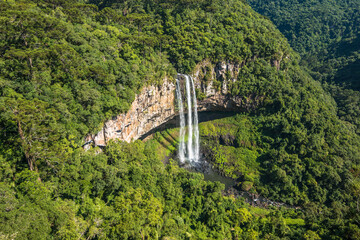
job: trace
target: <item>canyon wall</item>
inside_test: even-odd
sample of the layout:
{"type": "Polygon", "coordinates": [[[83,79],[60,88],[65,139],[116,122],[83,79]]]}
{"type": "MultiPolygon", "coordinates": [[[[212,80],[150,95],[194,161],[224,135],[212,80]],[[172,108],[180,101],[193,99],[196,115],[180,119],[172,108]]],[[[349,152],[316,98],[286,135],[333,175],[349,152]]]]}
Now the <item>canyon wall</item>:
{"type": "MultiPolygon", "coordinates": [[[[140,93],[136,97],[129,110],[126,114],[121,114],[106,122],[99,133],[86,137],[84,147],[87,148],[92,144],[99,146],[105,146],[109,140],[114,139],[129,142],[138,139],[155,128],[174,118],[177,114],[176,105],[175,88],[176,88],[174,79],[165,78],[160,86],[151,85],[144,87],[140,93]]],[[[191,75],[194,79],[195,87],[198,93],[198,111],[249,111],[255,109],[258,105],[262,103],[263,97],[259,96],[233,96],[229,93],[228,86],[231,81],[236,81],[241,65],[223,62],[220,62],[213,67],[209,61],[204,61],[198,64],[194,71],[191,75]]],[[[181,83],[184,80],[180,79],[181,83]]]]}

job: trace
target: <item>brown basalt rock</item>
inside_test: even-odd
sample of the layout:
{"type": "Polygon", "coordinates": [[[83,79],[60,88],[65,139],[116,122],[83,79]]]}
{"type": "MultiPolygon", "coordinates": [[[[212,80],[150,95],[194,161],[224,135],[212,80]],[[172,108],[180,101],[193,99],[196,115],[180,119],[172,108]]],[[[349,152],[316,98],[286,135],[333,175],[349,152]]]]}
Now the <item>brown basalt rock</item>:
{"type": "MultiPolygon", "coordinates": [[[[121,114],[106,122],[102,130],[95,135],[87,136],[86,141],[85,148],[89,147],[89,143],[93,142],[97,146],[105,146],[110,139],[117,139],[123,141],[130,142],[138,139],[147,133],[174,118],[178,113],[176,109],[175,82],[165,78],[160,86],[151,85],[144,87],[140,93],[136,97],[129,110],[126,114],[121,114]]],[[[264,96],[233,96],[229,93],[228,84],[231,81],[236,81],[241,65],[227,62],[219,62],[214,68],[209,61],[205,61],[197,65],[193,74],[195,88],[199,89],[205,97],[200,101],[198,101],[198,111],[250,111],[256,109],[263,101],[264,96]],[[221,89],[214,89],[215,82],[220,83],[221,89]],[[207,79],[203,78],[207,75],[207,79]]]]}
{"type": "Polygon", "coordinates": [[[137,139],[152,129],[164,123],[175,115],[175,107],[174,103],[175,99],[175,84],[166,78],[161,86],[149,85],[151,86],[144,87],[140,94],[137,95],[129,110],[126,114],[121,114],[106,122],[105,123],[103,129],[98,133],[96,135],[87,137],[87,142],[94,141],[94,144],[98,146],[104,146],[111,139],[117,139],[123,141],[130,142],[137,139]]]}

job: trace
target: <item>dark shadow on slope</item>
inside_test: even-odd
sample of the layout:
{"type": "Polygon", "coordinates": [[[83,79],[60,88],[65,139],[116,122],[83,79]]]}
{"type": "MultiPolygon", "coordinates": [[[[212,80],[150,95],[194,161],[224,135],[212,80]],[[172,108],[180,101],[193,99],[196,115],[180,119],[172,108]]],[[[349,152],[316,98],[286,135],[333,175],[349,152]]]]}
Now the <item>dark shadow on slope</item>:
{"type": "Polygon", "coordinates": [[[323,67],[319,69],[320,73],[329,73],[331,74],[328,77],[328,81],[335,83],[340,86],[350,89],[360,91],[360,55],[359,57],[360,49],[360,34],[352,38],[343,39],[342,41],[332,44],[326,48],[327,52],[323,53],[323,67]],[[331,73],[333,70],[333,74],[331,73]]]}
{"type": "MultiPolygon", "coordinates": [[[[160,132],[161,135],[171,146],[176,147],[177,147],[178,141],[176,140],[172,137],[170,137],[170,135],[167,130],[166,133],[162,132],[160,132]]],[[[166,148],[169,149],[169,146],[166,148]]]]}
{"type": "Polygon", "coordinates": [[[175,142],[177,145],[179,141],[170,133],[171,132],[167,130],[166,132],[167,134],[167,138],[169,142],[175,142]]]}
{"type": "MultiPolygon", "coordinates": [[[[167,129],[177,128],[180,127],[179,124],[180,120],[178,115],[170,119],[166,122],[148,132],[139,138],[140,140],[144,140],[145,139],[151,135],[157,132],[166,130],[167,129]]],[[[210,121],[214,120],[233,116],[239,113],[237,112],[214,112],[208,111],[210,112],[200,112],[198,113],[199,123],[204,122],[210,121]]],[[[187,119],[187,114],[185,114],[185,119],[187,119]]],[[[174,140],[175,140],[173,136],[171,136],[174,140]]]]}
{"type": "Polygon", "coordinates": [[[160,140],[156,140],[162,147],[169,150],[169,146],[167,146],[164,142],[160,140]]]}
{"type": "Polygon", "coordinates": [[[334,78],[335,82],[341,86],[351,89],[355,90],[360,91],[360,59],[357,59],[356,61],[347,65],[343,68],[338,71],[337,72],[334,78]]]}
{"type": "Polygon", "coordinates": [[[360,49],[360,35],[358,35],[352,38],[344,39],[337,43],[335,43],[329,46],[328,49],[330,53],[334,52],[334,56],[332,56],[336,58],[343,57],[347,57],[353,55],[353,53],[359,51],[360,49]]]}

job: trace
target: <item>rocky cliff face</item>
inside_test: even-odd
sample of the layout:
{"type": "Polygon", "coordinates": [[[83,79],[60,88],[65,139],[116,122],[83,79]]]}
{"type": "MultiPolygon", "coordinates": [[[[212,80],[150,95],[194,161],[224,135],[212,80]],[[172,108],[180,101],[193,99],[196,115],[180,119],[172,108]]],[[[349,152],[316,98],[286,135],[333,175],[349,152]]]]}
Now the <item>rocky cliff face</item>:
{"type": "MultiPolygon", "coordinates": [[[[95,135],[87,136],[86,140],[85,149],[92,142],[98,146],[105,146],[109,140],[116,139],[129,142],[138,139],[153,129],[165,123],[177,115],[176,109],[175,82],[164,78],[162,86],[150,86],[144,87],[140,94],[137,95],[129,111],[125,114],[121,114],[106,122],[102,130],[95,135]]],[[[194,73],[192,74],[198,94],[198,111],[247,111],[255,109],[258,105],[262,103],[263,97],[259,96],[246,96],[246,98],[239,96],[233,96],[229,93],[228,84],[232,81],[236,81],[241,65],[229,63],[221,62],[213,66],[206,60],[196,67],[194,73]]]]}
{"type": "Polygon", "coordinates": [[[121,114],[106,122],[105,123],[103,129],[95,135],[91,136],[87,136],[86,141],[87,143],[94,142],[95,145],[100,146],[104,146],[111,139],[117,139],[129,142],[137,139],[152,129],[166,122],[175,115],[175,83],[174,83],[168,79],[164,79],[163,84],[160,86],[151,85],[143,88],[140,94],[137,95],[129,110],[126,114],[121,114]]]}
{"type": "Polygon", "coordinates": [[[249,96],[233,96],[230,92],[229,83],[237,81],[237,77],[242,66],[241,64],[235,64],[227,62],[219,62],[213,67],[209,61],[204,61],[195,68],[193,75],[196,88],[200,90],[203,99],[198,102],[198,111],[247,111],[254,110],[258,105],[262,103],[263,96],[257,96],[253,95],[249,96]]]}

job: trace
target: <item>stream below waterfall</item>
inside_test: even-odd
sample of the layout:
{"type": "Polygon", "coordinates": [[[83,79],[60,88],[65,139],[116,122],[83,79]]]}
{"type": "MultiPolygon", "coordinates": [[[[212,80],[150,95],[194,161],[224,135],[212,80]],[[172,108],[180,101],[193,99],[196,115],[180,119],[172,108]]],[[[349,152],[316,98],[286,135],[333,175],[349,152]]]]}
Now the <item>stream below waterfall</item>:
{"type": "Polygon", "coordinates": [[[283,203],[272,201],[256,194],[238,190],[237,181],[231,178],[223,176],[219,171],[215,170],[209,162],[200,157],[199,123],[199,118],[197,108],[197,100],[194,81],[191,76],[183,74],[178,74],[176,81],[176,93],[177,105],[179,113],[179,134],[178,157],[180,165],[190,171],[201,172],[204,176],[204,180],[211,181],[217,181],[225,185],[224,195],[233,195],[237,197],[243,197],[245,201],[252,205],[262,207],[274,206],[281,207],[279,206],[292,207],[283,203]]]}
{"type": "Polygon", "coordinates": [[[213,182],[217,181],[225,185],[225,189],[223,193],[225,195],[231,195],[236,197],[240,197],[244,198],[245,202],[246,202],[253,206],[266,208],[271,206],[276,207],[282,207],[298,209],[299,207],[294,206],[280,202],[274,201],[266,198],[257,194],[239,190],[237,185],[237,181],[229,177],[224,176],[217,170],[212,167],[211,163],[209,163],[205,160],[200,158],[199,162],[195,164],[184,164],[181,166],[191,171],[201,173],[204,175],[204,180],[207,181],[213,181],[213,182]]]}
{"type": "Polygon", "coordinates": [[[190,171],[201,173],[204,175],[204,180],[207,181],[213,181],[213,182],[217,181],[224,184],[225,185],[225,189],[228,189],[236,186],[236,181],[233,179],[225,176],[221,174],[218,170],[214,169],[212,165],[205,160],[201,159],[198,163],[194,164],[186,164],[182,166],[190,171]]]}

